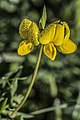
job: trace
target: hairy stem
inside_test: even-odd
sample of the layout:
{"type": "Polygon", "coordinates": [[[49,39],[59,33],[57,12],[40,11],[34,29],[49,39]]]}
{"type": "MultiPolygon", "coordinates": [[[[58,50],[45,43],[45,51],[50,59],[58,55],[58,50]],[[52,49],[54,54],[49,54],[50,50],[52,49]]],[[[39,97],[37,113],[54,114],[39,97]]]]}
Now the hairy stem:
{"type": "Polygon", "coordinates": [[[31,82],[28,88],[28,89],[25,94],[24,97],[16,109],[12,112],[10,116],[11,118],[15,117],[16,114],[19,109],[20,111],[20,109],[23,105],[27,99],[31,91],[35,81],[38,70],[41,58],[43,46],[42,44],[41,46],[38,58],[34,72],[32,76],[31,82]]]}

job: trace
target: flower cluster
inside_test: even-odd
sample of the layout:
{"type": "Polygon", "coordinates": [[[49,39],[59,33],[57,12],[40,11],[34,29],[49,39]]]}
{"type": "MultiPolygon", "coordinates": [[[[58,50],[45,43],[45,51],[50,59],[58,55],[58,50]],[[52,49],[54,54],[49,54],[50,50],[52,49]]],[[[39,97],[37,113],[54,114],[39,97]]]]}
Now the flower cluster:
{"type": "Polygon", "coordinates": [[[21,23],[19,28],[19,32],[21,36],[24,40],[20,43],[18,50],[18,54],[23,56],[24,55],[28,54],[33,50],[34,46],[38,46],[40,44],[44,45],[43,52],[44,50],[44,53],[49,59],[54,60],[56,56],[57,52],[57,49],[60,53],[61,52],[64,54],[69,54],[75,52],[77,48],[76,44],[70,40],[70,30],[68,24],[65,22],[59,22],[59,21],[52,23],[49,25],[40,33],[38,26],[33,22],[27,19],[24,19],[21,23]]]}

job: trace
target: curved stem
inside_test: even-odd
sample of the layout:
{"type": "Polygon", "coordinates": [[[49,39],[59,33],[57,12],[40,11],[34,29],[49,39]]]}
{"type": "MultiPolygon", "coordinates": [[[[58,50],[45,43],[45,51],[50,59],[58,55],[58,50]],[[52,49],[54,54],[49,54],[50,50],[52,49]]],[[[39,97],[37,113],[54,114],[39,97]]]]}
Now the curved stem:
{"type": "Polygon", "coordinates": [[[41,46],[38,58],[34,72],[32,76],[31,82],[29,86],[27,91],[26,92],[24,97],[16,109],[12,112],[10,116],[11,118],[15,117],[15,113],[16,114],[19,109],[20,111],[20,109],[23,105],[27,99],[32,89],[33,85],[35,81],[38,70],[41,58],[43,46],[42,44],[41,46]]]}

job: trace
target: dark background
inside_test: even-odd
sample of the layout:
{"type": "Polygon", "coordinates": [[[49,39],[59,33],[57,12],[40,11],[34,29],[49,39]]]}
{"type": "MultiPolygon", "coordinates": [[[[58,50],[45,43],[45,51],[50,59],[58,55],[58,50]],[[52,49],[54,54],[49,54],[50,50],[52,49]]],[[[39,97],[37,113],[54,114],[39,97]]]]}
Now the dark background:
{"type": "MultiPolygon", "coordinates": [[[[58,53],[56,58],[53,62],[43,55],[41,61],[40,68],[34,85],[31,93],[27,101],[24,105],[22,109],[20,110],[23,113],[29,114],[31,112],[42,109],[50,107],[56,107],[54,108],[56,109],[51,112],[44,113],[35,115],[35,117],[30,119],[38,120],[80,120],[80,46],[80,0],[27,0],[0,0],[0,110],[2,106],[2,104],[7,98],[7,101],[3,111],[0,116],[0,120],[12,120],[14,119],[10,119],[4,110],[11,110],[8,108],[15,108],[22,98],[25,93],[27,88],[30,83],[30,79],[35,67],[36,62],[38,54],[39,48],[35,48],[29,55],[21,57],[17,55],[17,49],[19,44],[22,40],[18,32],[19,30],[19,26],[22,19],[27,18],[37,23],[38,24],[40,18],[42,13],[42,11],[44,4],[46,5],[48,18],[47,16],[47,24],[52,22],[57,19],[59,19],[63,21],[65,21],[69,24],[71,32],[71,39],[77,44],[78,48],[76,52],[72,54],[66,55],[64,55],[60,53],[58,53]],[[64,109],[60,109],[58,106],[61,105],[67,105],[64,109]]],[[[27,117],[22,119],[21,116],[18,117],[13,120],[25,120],[30,118],[27,117]]]]}

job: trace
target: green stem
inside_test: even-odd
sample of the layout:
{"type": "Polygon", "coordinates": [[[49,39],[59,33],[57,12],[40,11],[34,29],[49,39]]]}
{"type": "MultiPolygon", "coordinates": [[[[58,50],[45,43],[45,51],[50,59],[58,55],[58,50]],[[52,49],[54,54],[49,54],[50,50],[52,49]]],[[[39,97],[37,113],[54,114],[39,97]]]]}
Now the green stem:
{"type": "Polygon", "coordinates": [[[14,118],[18,110],[20,110],[20,109],[23,105],[27,99],[31,91],[35,81],[38,70],[41,58],[43,46],[42,44],[41,46],[38,58],[34,72],[32,76],[31,82],[29,86],[27,91],[26,92],[24,97],[16,109],[11,113],[10,117],[13,118],[14,118]]]}

